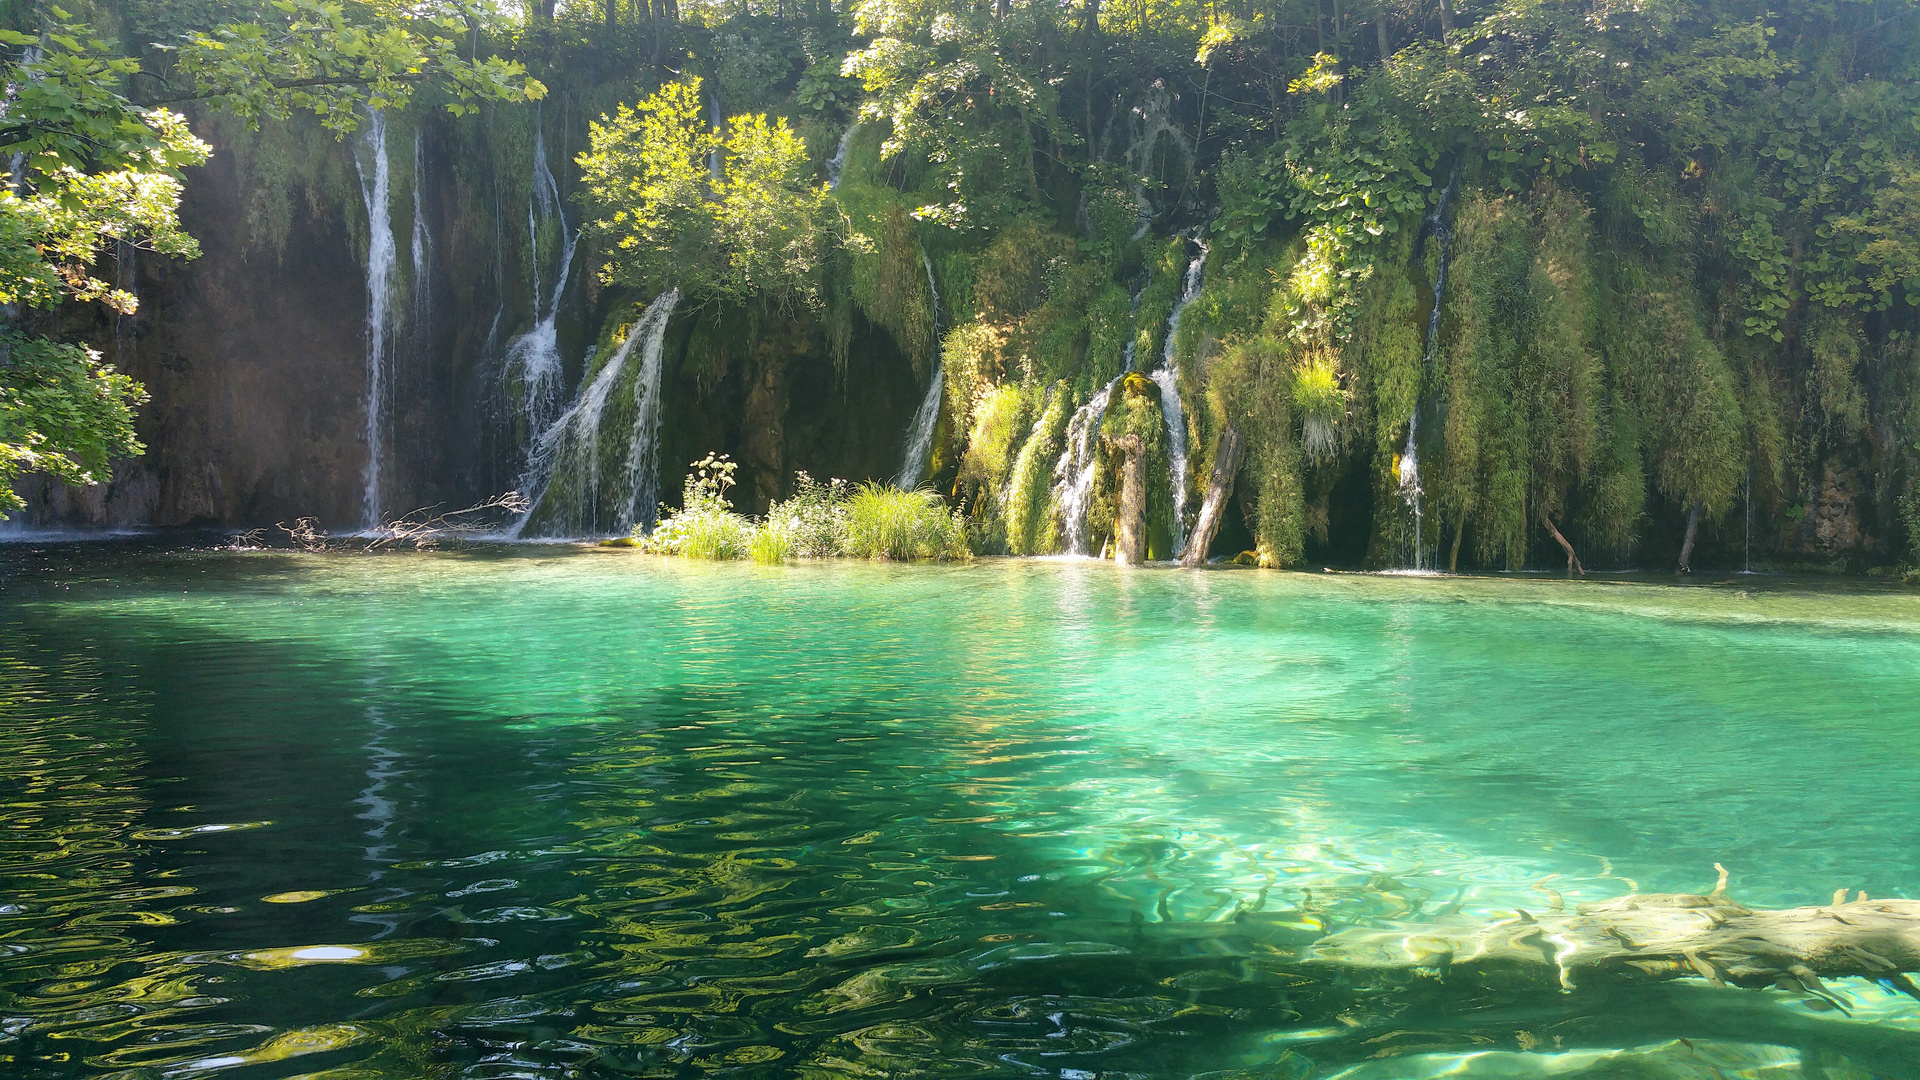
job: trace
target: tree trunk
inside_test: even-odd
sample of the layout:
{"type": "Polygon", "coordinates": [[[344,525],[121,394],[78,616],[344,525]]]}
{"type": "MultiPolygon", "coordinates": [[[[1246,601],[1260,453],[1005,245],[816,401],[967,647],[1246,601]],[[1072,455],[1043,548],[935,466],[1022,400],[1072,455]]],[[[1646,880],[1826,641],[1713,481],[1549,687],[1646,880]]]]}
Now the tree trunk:
{"type": "Polygon", "coordinates": [[[1550,518],[1543,518],[1544,523],[1555,540],[1563,549],[1566,555],[1569,574],[1578,574],[1584,576],[1584,569],[1577,557],[1572,546],[1557,528],[1550,518]]]}
{"type": "Polygon", "coordinates": [[[1244,440],[1233,426],[1229,425],[1222,433],[1215,451],[1214,465],[1206,495],[1192,535],[1188,540],[1182,563],[1185,567],[1197,567],[1205,565],[1210,547],[1221,523],[1227,498],[1231,491],[1244,449],[1244,440]]]}
{"type": "Polygon", "coordinates": [[[1448,574],[1457,574],[1457,565],[1463,537],[1465,520],[1463,515],[1457,523],[1448,561],[1448,574]]]}
{"type": "Polygon", "coordinates": [[[1457,917],[1411,927],[1342,929],[1307,947],[1301,955],[1309,963],[1356,971],[1439,966],[1448,983],[1558,986],[1562,990],[1626,981],[1653,981],[1700,976],[1717,986],[1788,990],[1844,1008],[1846,1004],[1823,985],[1822,979],[1854,976],[1883,980],[1896,989],[1920,998],[1920,990],[1902,973],[1920,970],[1920,900],[1869,900],[1863,892],[1849,904],[1842,888],[1830,905],[1779,910],[1749,909],[1726,897],[1724,869],[1712,894],[1632,895],[1563,912],[1556,896],[1551,911],[1535,915],[1519,910],[1515,918],[1491,925],[1457,917]]]}
{"type": "Polygon", "coordinates": [[[1439,0],[1439,11],[1441,26],[1444,35],[1453,31],[1453,20],[1449,0],[1439,0]]]}
{"type": "Polygon", "coordinates": [[[618,0],[604,0],[604,21],[606,31],[610,33],[617,28],[617,20],[618,0]]]}
{"type": "Polygon", "coordinates": [[[1685,536],[1678,563],[1678,571],[1682,573],[1691,573],[1690,560],[1696,537],[1698,524],[1702,509],[1702,503],[1696,499],[1690,510],[1685,536]]]}
{"type": "Polygon", "coordinates": [[[541,20],[548,22],[553,21],[556,0],[537,0],[535,11],[537,17],[541,20]]]}
{"type": "Polygon", "coordinates": [[[1388,28],[1384,15],[1374,19],[1376,29],[1377,43],[1380,61],[1384,62],[1390,57],[1388,28]]]}
{"type": "Polygon", "coordinates": [[[1114,548],[1114,558],[1118,565],[1136,565],[1146,560],[1146,467],[1144,443],[1137,434],[1107,441],[1110,451],[1123,455],[1120,467],[1121,485],[1116,513],[1114,548]]]}

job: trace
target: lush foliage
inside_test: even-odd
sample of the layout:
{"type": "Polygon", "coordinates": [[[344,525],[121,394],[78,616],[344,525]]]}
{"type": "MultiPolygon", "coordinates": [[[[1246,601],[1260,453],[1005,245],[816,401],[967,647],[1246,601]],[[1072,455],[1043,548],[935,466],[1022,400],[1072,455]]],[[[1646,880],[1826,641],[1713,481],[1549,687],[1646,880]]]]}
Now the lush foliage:
{"type": "MultiPolygon", "coordinates": [[[[1229,429],[1246,441],[1220,551],[1276,566],[1308,559],[1510,567],[1557,561],[1562,540],[1599,562],[1669,564],[1689,529],[1725,541],[1750,508],[1761,550],[1781,559],[1896,562],[1920,536],[1910,512],[1920,476],[1920,3],[1910,0],[1768,7],[1745,0],[1542,4],[1505,0],[1328,5],[1294,0],[857,1],[847,7],[752,0],[536,0],[520,22],[468,3],[330,7],[297,0],[174,28],[186,46],[168,75],[255,116],[306,108],[346,127],[361,103],[395,103],[428,79],[453,106],[537,90],[503,55],[546,73],[599,65],[570,85],[601,116],[579,161],[609,284],[650,293],[676,286],[740,318],[728,334],[696,330],[685,367],[708,387],[737,355],[786,349],[831,357],[837,379],[856,377],[855,342],[883,332],[923,386],[939,360],[946,380],[932,477],[962,504],[974,543],[987,552],[1099,551],[1113,530],[1116,437],[1139,435],[1150,458],[1150,548],[1171,555],[1229,429]],[[1178,395],[1184,431],[1163,424],[1163,385],[1178,395]],[[1205,279],[1187,273],[1206,243],[1205,279]]],[[[826,551],[842,510],[850,536],[858,504],[908,513],[912,498],[804,487],[811,525],[793,509],[763,553],[826,551]]],[[[246,8],[239,0],[168,0],[154,12],[246,8]]],[[[76,101],[127,76],[103,67],[76,101]]],[[[126,118],[111,101],[75,115],[126,118]]]]}
{"type": "Polygon", "coordinates": [[[825,236],[826,205],[823,191],[811,180],[812,167],[805,146],[784,120],[755,113],[731,117],[723,131],[710,127],[701,98],[701,79],[670,82],[634,107],[624,105],[591,126],[591,148],[578,158],[587,192],[600,215],[591,224],[608,242],[611,254],[602,274],[606,281],[657,290],[677,285],[692,295],[722,299],[818,302],[818,277],[825,236]]]}
{"type": "Polygon", "coordinates": [[[197,243],[179,227],[180,169],[205,162],[209,149],[165,103],[205,99],[251,118],[310,110],[340,134],[354,129],[363,109],[403,106],[415,85],[443,87],[449,111],[462,115],[484,100],[531,100],[545,92],[515,61],[460,53],[458,38],[492,9],[466,0],[448,0],[416,10],[379,12],[312,0],[277,0],[254,11],[260,21],[231,21],[184,35],[158,73],[71,13],[52,5],[21,27],[0,26],[0,82],[7,87],[0,151],[14,160],[13,180],[0,195],[0,299],[8,320],[0,376],[0,513],[19,506],[11,482],[24,471],[39,471],[72,483],[99,483],[109,475],[111,458],[140,453],[131,410],[145,399],[138,383],[101,365],[99,354],[31,332],[34,315],[67,303],[102,302],[119,314],[133,314],[138,300],[96,272],[103,254],[135,250],[188,259],[198,254],[197,243]],[[141,90],[162,89],[138,101],[132,89],[142,75],[141,90]]]}
{"type": "Polygon", "coordinates": [[[735,512],[726,492],[733,487],[737,464],[724,455],[710,455],[694,463],[686,480],[681,509],[668,515],[649,533],[637,528],[632,536],[638,546],[652,553],[710,560],[750,559],[773,564],[792,558],[848,557],[907,561],[964,559],[970,556],[965,522],[930,491],[905,491],[872,483],[851,489],[844,480],[817,481],[803,472],[797,474],[794,495],[773,505],[764,520],[756,521],[735,512]]]}

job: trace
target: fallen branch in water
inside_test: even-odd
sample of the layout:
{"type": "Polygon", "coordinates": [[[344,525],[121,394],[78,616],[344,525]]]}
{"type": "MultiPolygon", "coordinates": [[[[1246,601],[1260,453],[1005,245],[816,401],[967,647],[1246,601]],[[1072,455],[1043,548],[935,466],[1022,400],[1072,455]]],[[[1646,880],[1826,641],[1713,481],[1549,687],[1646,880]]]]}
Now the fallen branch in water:
{"type": "Polygon", "coordinates": [[[1843,888],[1829,905],[1778,910],[1750,909],[1726,897],[1726,871],[1716,864],[1721,877],[1711,894],[1632,895],[1559,913],[1533,914],[1519,910],[1513,919],[1489,925],[1461,920],[1394,929],[1348,928],[1319,939],[1300,954],[1308,963],[1353,969],[1434,968],[1442,977],[1492,985],[1554,982],[1567,991],[1587,982],[1666,980],[1700,975],[1716,986],[1732,985],[1752,989],[1774,987],[1810,995],[1816,1008],[1845,1006],[1821,980],[1856,976],[1878,981],[1920,999],[1920,989],[1905,974],[1920,971],[1920,900],[1869,900],[1863,892],[1848,903],[1843,888]]]}
{"type": "Polygon", "coordinates": [[[367,551],[395,544],[410,544],[417,550],[424,550],[446,540],[496,530],[508,519],[525,513],[531,507],[531,499],[517,491],[509,491],[467,508],[446,513],[434,513],[439,503],[387,521],[374,532],[375,539],[368,545],[367,551]]]}

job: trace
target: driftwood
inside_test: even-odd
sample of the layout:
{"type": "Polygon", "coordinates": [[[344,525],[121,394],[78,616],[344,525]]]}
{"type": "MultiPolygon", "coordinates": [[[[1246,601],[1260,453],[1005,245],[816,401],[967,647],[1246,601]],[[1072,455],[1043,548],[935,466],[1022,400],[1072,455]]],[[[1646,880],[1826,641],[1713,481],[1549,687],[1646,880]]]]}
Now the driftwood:
{"type": "Polygon", "coordinates": [[[1144,562],[1146,557],[1146,500],[1144,443],[1138,435],[1129,435],[1107,441],[1111,451],[1121,456],[1120,468],[1121,482],[1115,522],[1114,559],[1119,565],[1134,565],[1144,562]]]}
{"type": "Polygon", "coordinates": [[[1618,981],[1662,981],[1699,975],[1713,984],[1757,989],[1775,987],[1811,996],[1811,1004],[1844,1008],[1844,1002],[1823,985],[1822,979],[1856,976],[1878,980],[1919,999],[1920,991],[1905,973],[1920,971],[1920,900],[1870,900],[1862,893],[1849,903],[1842,889],[1829,905],[1778,910],[1750,909],[1727,898],[1723,871],[1712,894],[1633,895],[1564,912],[1516,912],[1514,918],[1491,925],[1460,920],[1393,929],[1345,928],[1312,943],[1299,955],[1304,962],[1348,969],[1435,969],[1445,978],[1488,984],[1556,984],[1563,989],[1618,981]]]}
{"type": "Polygon", "coordinates": [[[1229,424],[1222,432],[1215,453],[1214,464],[1206,496],[1193,532],[1181,561],[1185,567],[1198,567],[1206,563],[1209,550],[1220,525],[1227,498],[1231,491],[1244,449],[1244,440],[1235,428],[1229,424]]]}

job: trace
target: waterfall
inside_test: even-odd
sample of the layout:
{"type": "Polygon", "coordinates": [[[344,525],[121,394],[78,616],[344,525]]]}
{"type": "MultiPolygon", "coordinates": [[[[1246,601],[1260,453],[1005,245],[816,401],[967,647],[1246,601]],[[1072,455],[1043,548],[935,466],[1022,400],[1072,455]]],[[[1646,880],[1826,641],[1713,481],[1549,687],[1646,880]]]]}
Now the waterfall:
{"type": "Polygon", "coordinates": [[[940,330],[940,296],[931,262],[923,248],[921,254],[930,292],[934,350],[933,372],[925,398],[916,413],[908,433],[902,468],[895,481],[896,486],[904,490],[912,489],[925,479],[930,460],[933,439],[944,389],[943,353],[940,330]]]}
{"type": "MultiPolygon", "coordinates": [[[[1157,81],[1139,103],[1127,112],[1128,144],[1124,154],[1125,160],[1133,175],[1132,194],[1136,207],[1136,228],[1130,239],[1139,240],[1150,230],[1156,209],[1148,193],[1147,183],[1153,170],[1155,151],[1162,136],[1171,137],[1187,171],[1192,169],[1195,147],[1173,115],[1173,98],[1162,82],[1157,81]]],[[[1103,142],[1111,144],[1111,137],[1104,137],[1103,142]]]]}
{"type": "Polygon", "coordinates": [[[629,530],[637,524],[650,533],[658,518],[658,456],[657,449],[662,393],[662,353],[666,329],[679,295],[677,288],[655,301],[641,321],[646,330],[642,345],[642,362],[633,387],[636,409],[624,481],[631,495],[619,525],[629,530]],[[660,307],[657,318],[653,310],[660,307]]]}
{"type": "Polygon", "coordinates": [[[1198,296],[1203,285],[1205,264],[1209,253],[1208,243],[1196,237],[1194,241],[1199,250],[1187,267],[1182,292],[1170,314],[1160,364],[1149,376],[1160,389],[1160,404],[1167,427],[1172,514],[1172,554],[1177,559],[1185,545],[1184,518],[1187,500],[1187,473],[1188,463],[1184,414],[1178,388],[1175,355],[1177,333],[1185,310],[1198,296]]]}
{"type": "MultiPolygon", "coordinates": [[[[136,317],[125,313],[115,313],[115,364],[123,374],[134,371],[136,317]]],[[[116,241],[116,288],[137,298],[137,249],[134,244],[124,239],[116,241]]]]}
{"type": "Polygon", "coordinates": [[[1056,480],[1053,496],[1061,517],[1067,554],[1089,555],[1085,534],[1085,518],[1095,476],[1095,436],[1107,410],[1114,391],[1131,367],[1132,346],[1130,342],[1127,368],[1107,384],[1077,410],[1069,420],[1064,449],[1054,468],[1056,480]]]}
{"type": "Polygon", "coordinates": [[[424,333],[429,326],[431,305],[430,272],[432,240],[423,206],[424,176],[424,159],[421,132],[416,131],[414,146],[413,194],[413,219],[410,243],[410,262],[413,273],[413,288],[411,321],[417,333],[424,333]]]}
{"type": "MultiPolygon", "coordinates": [[[[1109,406],[1113,392],[1125,375],[1133,371],[1136,363],[1136,339],[1130,335],[1124,349],[1122,372],[1078,408],[1069,420],[1064,450],[1052,469],[1056,482],[1051,495],[1060,515],[1068,554],[1091,555],[1085,537],[1085,517],[1094,482],[1095,436],[1109,406]]],[[[1130,319],[1137,314],[1145,284],[1131,296],[1130,319]]]]}
{"type": "Polygon", "coordinates": [[[857,120],[847,128],[839,140],[836,151],[826,164],[829,191],[837,190],[848,154],[851,141],[859,126],[857,120]]]}
{"type": "Polygon", "coordinates": [[[372,159],[372,173],[369,177],[367,165],[356,154],[356,165],[369,220],[369,233],[366,276],[369,301],[367,321],[368,347],[365,434],[368,456],[364,474],[364,522],[367,528],[377,528],[381,522],[381,490],[383,459],[385,455],[385,387],[390,374],[390,356],[393,334],[392,290],[396,266],[396,246],[390,211],[390,171],[384,114],[372,109],[366,139],[372,159]]]}
{"type": "MultiPolygon", "coordinates": [[[[1429,316],[1422,372],[1423,382],[1430,378],[1437,353],[1449,257],[1451,235],[1446,223],[1446,212],[1455,193],[1458,174],[1457,166],[1428,221],[1430,235],[1438,242],[1438,264],[1433,287],[1434,302],[1429,316]]],[[[1427,570],[1424,555],[1424,523],[1417,440],[1419,423],[1418,403],[1408,421],[1408,435],[1398,467],[1398,485],[1402,498],[1410,505],[1414,527],[1412,547],[1414,570],[1427,570]]]]}
{"type": "MultiPolygon", "coordinates": [[[[625,514],[631,518],[639,501],[638,469],[646,465],[651,472],[652,441],[657,431],[657,404],[661,344],[666,325],[681,296],[677,288],[655,298],[607,362],[591,379],[569,408],[539,435],[530,451],[527,469],[519,486],[521,491],[530,493],[532,505],[508,530],[508,537],[520,537],[535,513],[560,496],[569,496],[568,517],[563,520],[550,507],[546,518],[581,535],[599,528],[598,499],[600,485],[601,419],[636,344],[644,344],[642,376],[636,383],[636,398],[649,415],[635,418],[635,442],[644,434],[648,444],[644,453],[630,445],[625,480],[631,487],[625,514]],[[652,369],[653,392],[646,390],[647,367],[652,369]]],[[[651,500],[652,476],[645,478],[651,500]]]]}
{"type": "Polygon", "coordinates": [[[518,373],[529,434],[544,432],[550,425],[556,411],[563,368],[558,346],[557,322],[562,299],[570,279],[571,266],[577,247],[577,235],[566,223],[561,192],[549,165],[542,132],[536,121],[532,192],[528,206],[528,227],[533,278],[534,326],[508,344],[507,361],[508,376],[518,373]],[[551,290],[544,286],[540,259],[542,230],[548,227],[557,227],[560,245],[551,290]]]}

